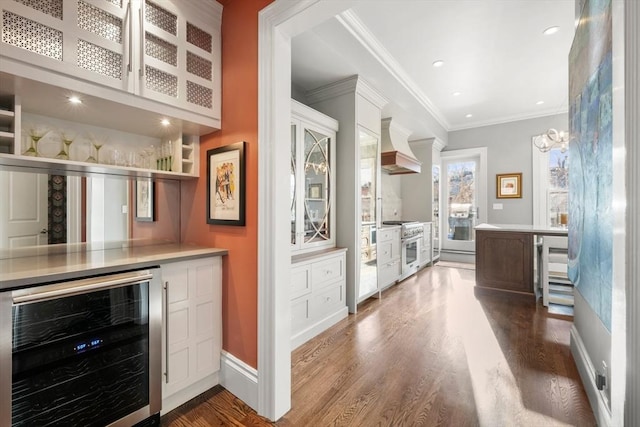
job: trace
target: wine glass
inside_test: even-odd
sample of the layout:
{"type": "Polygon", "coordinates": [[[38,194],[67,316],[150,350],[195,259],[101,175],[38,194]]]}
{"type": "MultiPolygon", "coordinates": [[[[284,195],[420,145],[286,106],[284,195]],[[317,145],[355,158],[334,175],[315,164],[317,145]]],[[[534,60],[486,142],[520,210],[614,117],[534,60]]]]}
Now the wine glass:
{"type": "Polygon", "coordinates": [[[96,163],[100,163],[100,158],[99,154],[100,150],[103,146],[105,144],[105,140],[102,136],[97,138],[92,138],[92,144],[96,151],[96,163]]]}
{"type": "Polygon", "coordinates": [[[29,147],[22,155],[29,156],[39,156],[38,147],[38,142],[50,131],[43,126],[33,125],[29,127],[28,133],[30,138],[31,143],[29,147]]]}
{"type": "MultiPolygon", "coordinates": [[[[61,141],[62,139],[63,145],[63,149],[66,155],[67,160],[71,159],[70,147],[71,145],[74,141],[76,137],[75,133],[74,133],[70,131],[60,131],[61,141]]],[[[61,152],[59,155],[60,156],[61,152]]],[[[62,157],[57,157],[60,158],[62,157]]]]}

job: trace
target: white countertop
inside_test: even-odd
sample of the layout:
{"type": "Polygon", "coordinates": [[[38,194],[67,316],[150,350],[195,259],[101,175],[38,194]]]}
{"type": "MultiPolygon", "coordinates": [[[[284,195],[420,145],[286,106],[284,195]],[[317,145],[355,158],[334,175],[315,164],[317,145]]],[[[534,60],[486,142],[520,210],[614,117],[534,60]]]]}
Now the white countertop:
{"type": "Polygon", "coordinates": [[[75,279],[79,277],[93,275],[108,274],[130,269],[141,269],[156,266],[162,263],[212,256],[222,256],[228,253],[227,249],[209,248],[183,244],[166,243],[149,245],[50,254],[12,258],[0,260],[0,291],[14,289],[49,282],[75,279]]]}
{"type": "Polygon", "coordinates": [[[546,227],[522,224],[491,224],[484,223],[474,226],[476,230],[496,231],[515,232],[522,232],[545,235],[567,235],[569,231],[565,228],[550,228],[546,227]]]}

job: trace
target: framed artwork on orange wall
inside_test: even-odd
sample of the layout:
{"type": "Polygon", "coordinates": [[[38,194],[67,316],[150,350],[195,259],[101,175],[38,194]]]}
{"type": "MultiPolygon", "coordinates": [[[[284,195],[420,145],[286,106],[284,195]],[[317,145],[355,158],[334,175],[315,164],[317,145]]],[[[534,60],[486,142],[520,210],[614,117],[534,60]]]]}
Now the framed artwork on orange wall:
{"type": "Polygon", "coordinates": [[[207,223],[211,224],[241,226],[245,226],[245,141],[232,144],[207,151],[207,223]]]}
{"type": "Polygon", "coordinates": [[[497,174],[496,177],[496,198],[522,198],[522,173],[509,173],[507,174],[497,174]]]}

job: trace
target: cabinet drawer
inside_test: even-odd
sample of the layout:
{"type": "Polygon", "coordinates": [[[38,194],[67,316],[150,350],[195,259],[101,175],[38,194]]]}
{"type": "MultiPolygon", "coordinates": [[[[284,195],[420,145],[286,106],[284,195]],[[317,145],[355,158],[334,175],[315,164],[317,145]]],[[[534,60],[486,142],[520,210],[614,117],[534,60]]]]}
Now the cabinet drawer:
{"type": "Polygon", "coordinates": [[[291,326],[293,335],[303,329],[307,324],[310,318],[310,308],[309,299],[304,297],[296,300],[292,301],[291,310],[291,315],[292,321],[291,326]]]}
{"type": "Polygon", "coordinates": [[[343,280],[334,284],[321,292],[318,293],[313,296],[313,311],[312,315],[315,319],[321,317],[340,307],[344,307],[345,303],[344,299],[345,291],[344,287],[345,283],[343,280]]]}
{"type": "Polygon", "coordinates": [[[398,280],[401,274],[401,260],[396,260],[391,262],[380,265],[378,272],[378,281],[380,287],[384,287],[398,280]]]}
{"type": "Polygon", "coordinates": [[[311,292],[311,270],[310,265],[303,266],[292,268],[291,275],[291,299],[293,299],[306,295],[311,292]]]}
{"type": "Polygon", "coordinates": [[[378,243],[383,242],[394,240],[399,240],[400,238],[400,229],[401,228],[397,227],[396,228],[386,229],[378,229],[377,232],[377,241],[378,243]]]}
{"type": "Polygon", "coordinates": [[[330,283],[344,278],[344,257],[336,257],[312,264],[312,283],[314,290],[322,287],[330,283]]]}
{"type": "Polygon", "coordinates": [[[392,261],[400,258],[400,244],[399,240],[397,241],[393,240],[391,241],[383,242],[378,244],[379,248],[377,253],[378,259],[378,264],[382,265],[392,261]]]}

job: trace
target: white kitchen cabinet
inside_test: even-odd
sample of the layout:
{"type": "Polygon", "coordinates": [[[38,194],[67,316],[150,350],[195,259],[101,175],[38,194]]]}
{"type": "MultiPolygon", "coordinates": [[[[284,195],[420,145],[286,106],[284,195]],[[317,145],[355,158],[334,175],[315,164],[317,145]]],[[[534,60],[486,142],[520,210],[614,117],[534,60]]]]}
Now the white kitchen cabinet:
{"type": "Polygon", "coordinates": [[[220,367],[222,340],[222,258],[218,257],[207,258],[163,264],[161,270],[164,291],[163,300],[163,335],[162,350],[163,384],[162,390],[163,402],[163,412],[167,412],[217,384],[220,367]]]}
{"type": "Polygon", "coordinates": [[[423,228],[422,243],[420,247],[419,262],[419,268],[421,268],[432,263],[433,259],[433,241],[432,222],[422,222],[423,228]]]}
{"type": "Polygon", "coordinates": [[[388,101],[358,75],[316,89],[307,93],[306,97],[312,107],[340,121],[340,130],[337,135],[336,154],[337,179],[336,184],[336,245],[348,248],[346,266],[347,270],[347,304],[351,313],[356,313],[358,303],[372,296],[378,296],[380,292],[376,259],[377,249],[372,244],[372,239],[363,239],[367,234],[372,235],[372,226],[379,227],[381,218],[380,211],[381,168],[380,157],[381,118],[382,108],[388,101]]]}
{"type": "Polygon", "coordinates": [[[336,176],[335,165],[335,142],[338,125],[337,121],[292,99],[291,150],[291,247],[293,253],[302,253],[335,246],[335,182],[336,176]]]}
{"type": "Polygon", "coordinates": [[[381,290],[395,283],[400,278],[402,266],[401,261],[401,226],[395,226],[393,227],[386,227],[378,230],[377,244],[378,248],[377,253],[378,282],[381,290]]]}
{"type": "Polygon", "coordinates": [[[348,315],[346,303],[345,274],[345,257],[346,249],[332,248],[310,254],[300,254],[292,257],[291,289],[292,318],[291,329],[292,335],[291,342],[292,350],[317,335],[348,315]]]}
{"type": "MultiPolygon", "coordinates": [[[[0,71],[115,102],[134,106],[213,128],[220,128],[220,30],[222,6],[212,0],[165,0],[161,1],[139,0],[55,0],[43,1],[21,0],[1,1],[2,29],[0,71]],[[133,97],[123,98],[123,94],[133,94],[133,97]]],[[[117,114],[117,108],[114,104],[112,113],[117,114]]]]}

